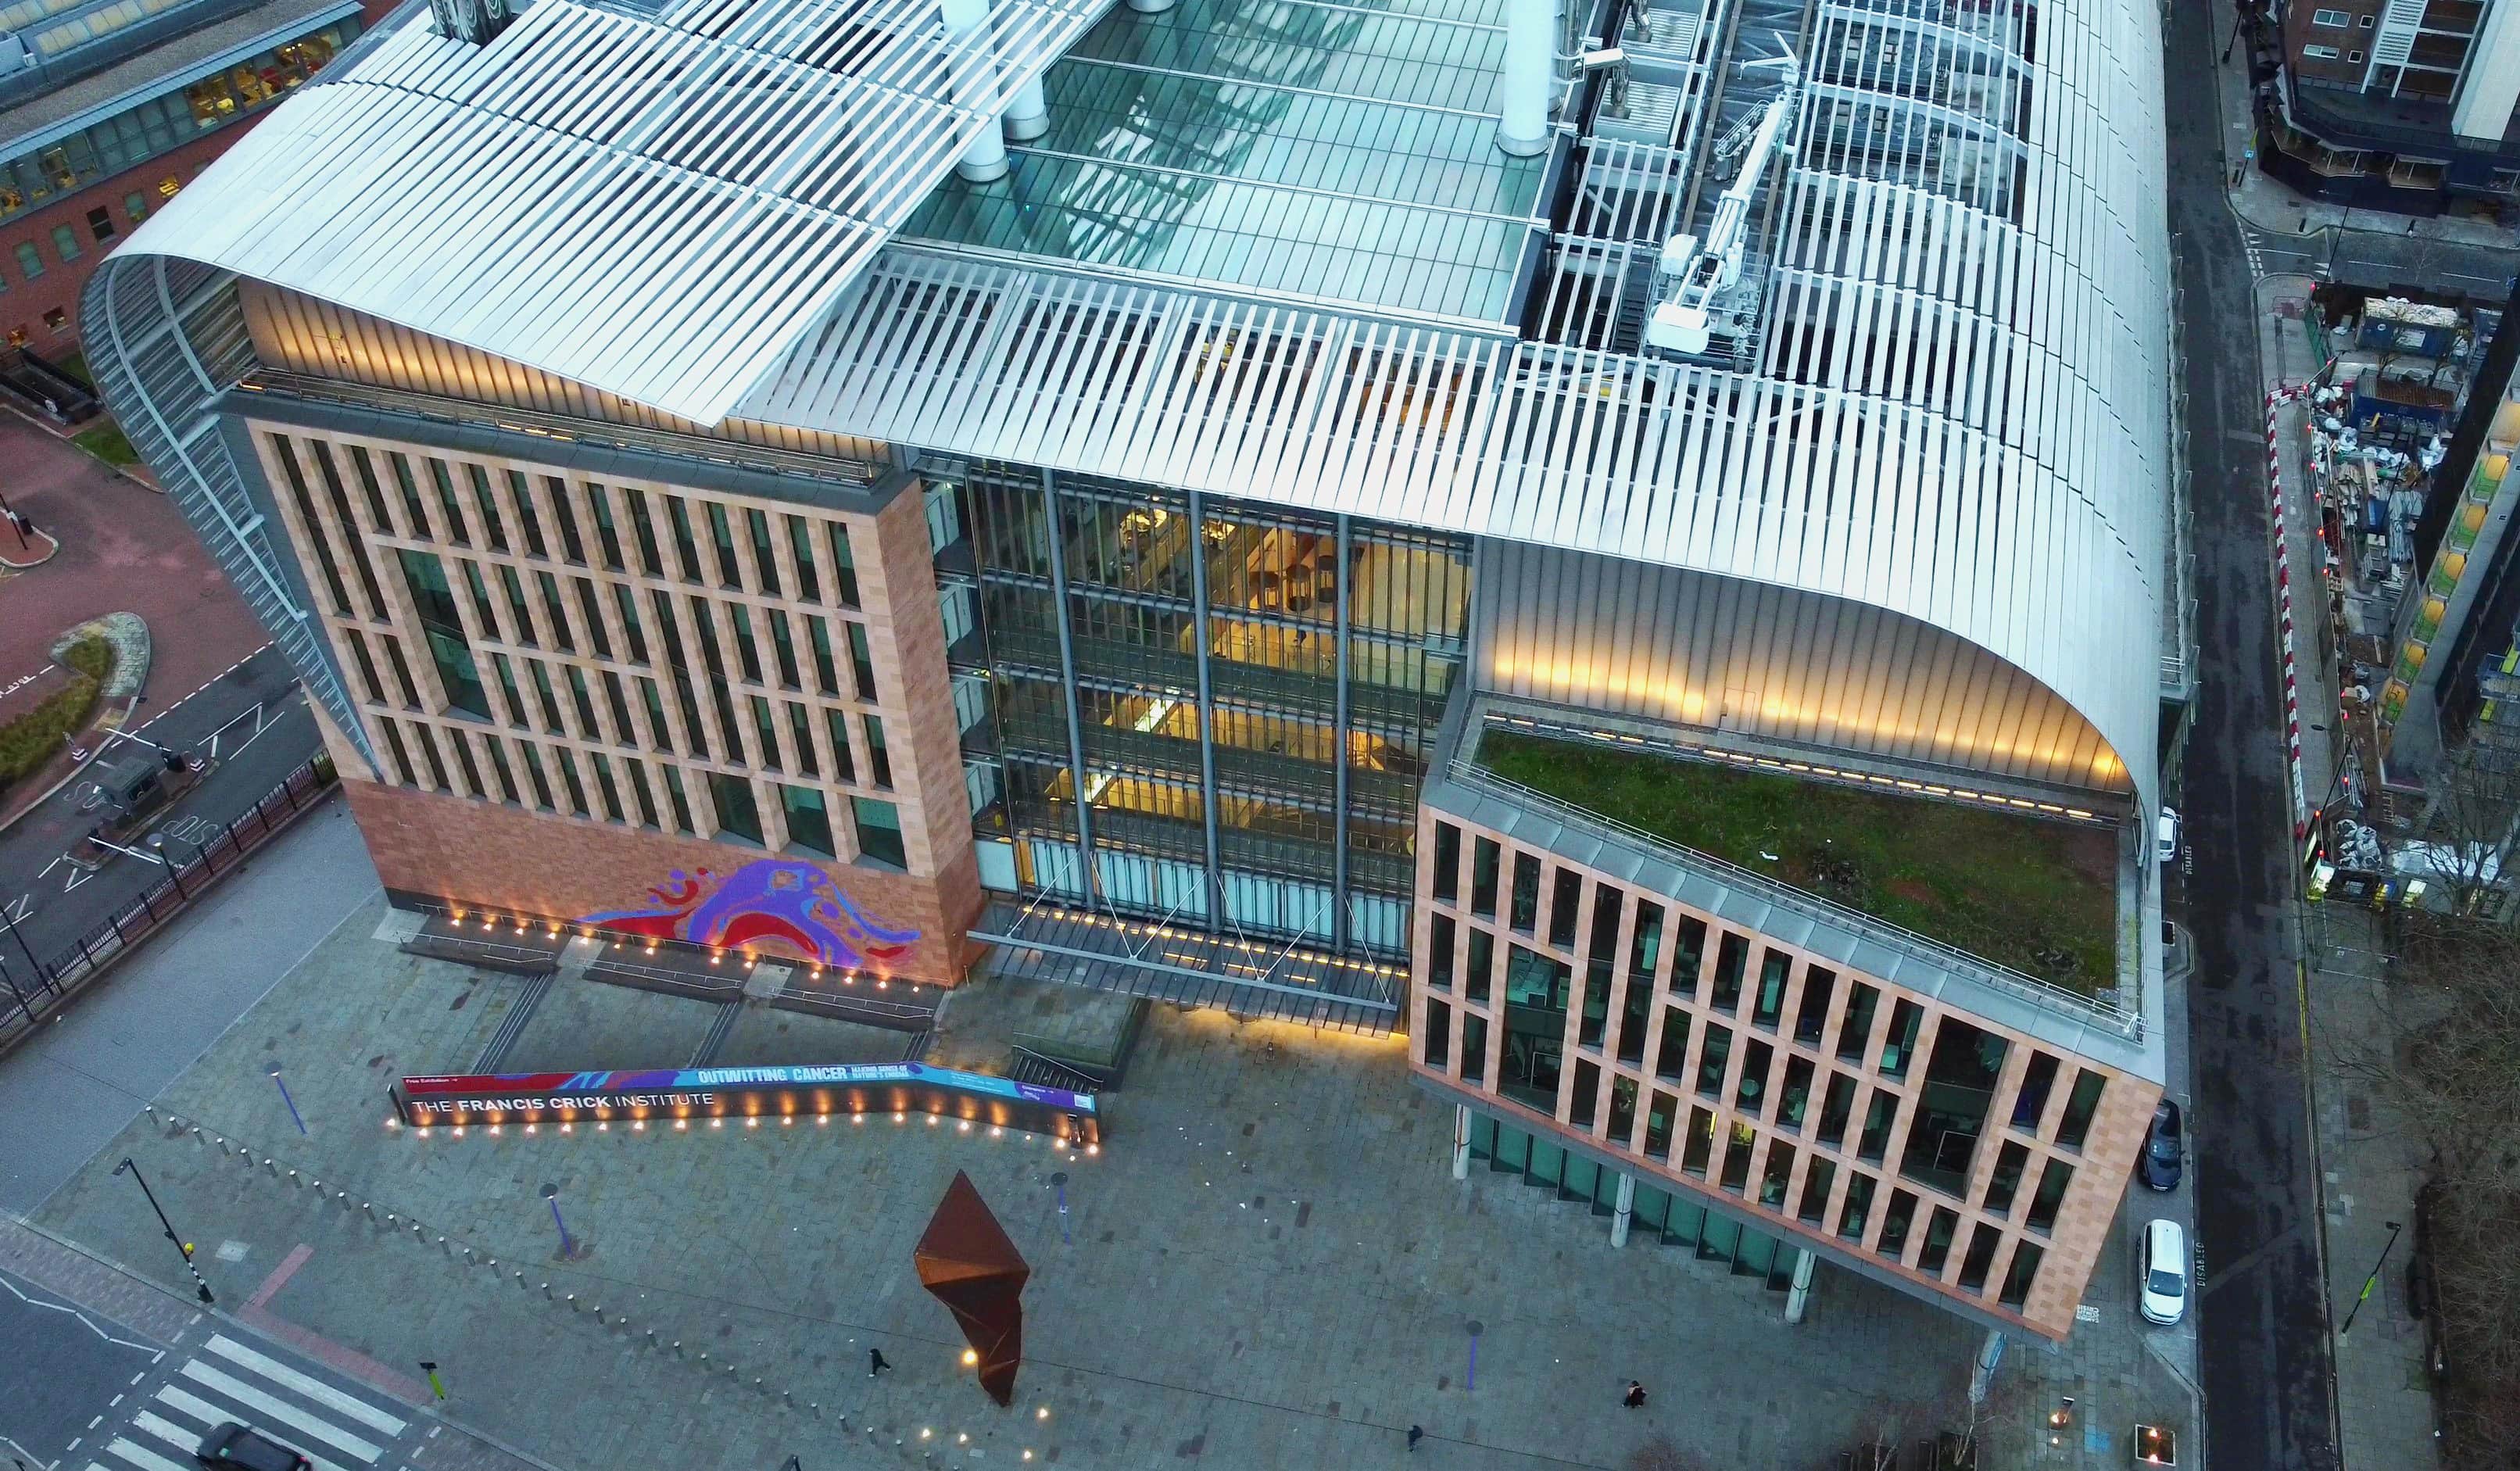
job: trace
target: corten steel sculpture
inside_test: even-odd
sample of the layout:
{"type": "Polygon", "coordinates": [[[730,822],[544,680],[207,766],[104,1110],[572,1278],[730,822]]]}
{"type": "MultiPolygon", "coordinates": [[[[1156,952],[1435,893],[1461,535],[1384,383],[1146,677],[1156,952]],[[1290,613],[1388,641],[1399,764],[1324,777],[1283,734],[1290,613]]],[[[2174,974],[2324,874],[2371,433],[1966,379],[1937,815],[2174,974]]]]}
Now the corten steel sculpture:
{"type": "Polygon", "coordinates": [[[1011,1405],[1021,1354],[1021,1293],[1030,1270],[965,1173],[958,1171],[914,1252],[921,1283],[951,1310],[977,1358],[980,1386],[1002,1406],[1011,1405]]]}

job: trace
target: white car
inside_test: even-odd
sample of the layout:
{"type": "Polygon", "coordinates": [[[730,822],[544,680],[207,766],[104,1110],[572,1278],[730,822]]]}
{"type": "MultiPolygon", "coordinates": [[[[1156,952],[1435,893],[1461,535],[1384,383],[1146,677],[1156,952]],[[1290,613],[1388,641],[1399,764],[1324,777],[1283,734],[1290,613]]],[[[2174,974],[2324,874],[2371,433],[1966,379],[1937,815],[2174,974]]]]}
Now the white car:
{"type": "Polygon", "coordinates": [[[2156,828],[2157,857],[2164,868],[2176,865],[2179,859],[2181,840],[2181,820],[2177,811],[2165,805],[2161,810],[2156,828]]]}
{"type": "Polygon", "coordinates": [[[2155,1219],[2145,1226],[2139,1263],[2139,1312],[2147,1321],[2165,1326],[2178,1324],[2183,1315],[2188,1291],[2188,1262],[2182,1226],[2172,1220],[2155,1219]]]}

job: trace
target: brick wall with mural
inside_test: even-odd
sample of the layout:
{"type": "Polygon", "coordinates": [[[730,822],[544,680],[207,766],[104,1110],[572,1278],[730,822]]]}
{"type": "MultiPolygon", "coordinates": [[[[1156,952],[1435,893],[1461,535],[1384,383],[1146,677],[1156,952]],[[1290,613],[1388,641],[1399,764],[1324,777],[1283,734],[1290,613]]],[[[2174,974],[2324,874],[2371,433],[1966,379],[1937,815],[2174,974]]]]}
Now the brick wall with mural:
{"type": "Polygon", "coordinates": [[[974,948],[964,936],[982,904],[974,860],[966,844],[936,879],[550,815],[356,780],[342,783],[382,882],[391,894],[542,917],[580,919],[608,914],[612,927],[813,959],[873,974],[951,986],[959,981],[974,948]]]}

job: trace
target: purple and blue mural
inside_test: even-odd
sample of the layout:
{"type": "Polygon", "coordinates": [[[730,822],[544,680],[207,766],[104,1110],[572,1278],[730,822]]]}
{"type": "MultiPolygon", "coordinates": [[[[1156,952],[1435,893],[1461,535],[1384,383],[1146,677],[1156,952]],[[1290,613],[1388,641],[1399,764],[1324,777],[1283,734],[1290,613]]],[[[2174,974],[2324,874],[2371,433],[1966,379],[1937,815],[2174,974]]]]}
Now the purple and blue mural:
{"type": "Polygon", "coordinates": [[[847,968],[900,958],[920,938],[920,931],[884,929],[866,916],[820,867],[799,861],[761,858],[720,877],[710,869],[673,870],[666,882],[650,888],[651,906],[583,915],[577,922],[631,935],[675,939],[713,947],[786,950],[820,964],[847,968]]]}

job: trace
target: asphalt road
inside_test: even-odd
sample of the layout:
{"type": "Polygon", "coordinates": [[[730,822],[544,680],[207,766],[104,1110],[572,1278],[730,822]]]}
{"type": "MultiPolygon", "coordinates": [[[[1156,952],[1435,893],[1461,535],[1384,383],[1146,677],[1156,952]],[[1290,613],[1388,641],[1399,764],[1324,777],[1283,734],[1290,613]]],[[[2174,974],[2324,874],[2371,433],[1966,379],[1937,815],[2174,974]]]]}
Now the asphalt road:
{"type": "Polygon", "coordinates": [[[2259,1471],[2334,1471],[2333,1386],[2317,1240],[2317,1201],[2305,1092],[2290,907],[2288,781],[2275,650],[2263,441],[2263,393],[2252,282],[2240,228],[2224,196],[2213,28],[2220,7],[2172,6],[2167,46],[2171,217],[2182,289],[2202,665],[2201,690],[2185,756],[2183,806],[2194,860],[2183,901],[2198,951],[2190,997],[2201,1288],[2197,1299],[2208,1454],[2217,1466],[2259,1471]]]}
{"type": "MultiPolygon", "coordinates": [[[[163,834],[174,851],[185,855],[278,786],[288,774],[315,754],[320,738],[290,670],[276,650],[266,647],[155,715],[144,702],[133,735],[172,749],[208,756],[213,763],[202,783],[165,811],[133,847],[146,853],[149,834],[163,834]]],[[[164,868],[146,857],[115,857],[92,874],[70,865],[64,855],[98,817],[81,805],[95,798],[75,780],[0,835],[0,901],[17,936],[0,933],[0,970],[23,978],[29,951],[48,963],[165,876],[164,868]]]]}
{"type": "Polygon", "coordinates": [[[158,1346],[63,1296],[0,1270],[0,1340],[18,1351],[0,1355],[0,1448],[33,1465],[50,1465],[128,1390],[162,1357],[158,1346]]]}
{"type": "Polygon", "coordinates": [[[2246,228],[2247,237],[2267,274],[2301,274],[2375,290],[2418,289],[2452,291],[2498,303],[2508,296],[2515,263],[2513,251],[2407,236],[2401,217],[2357,210],[2342,230],[2325,230],[2304,237],[2246,228]]]}

